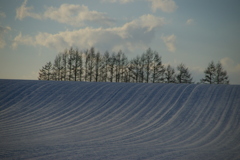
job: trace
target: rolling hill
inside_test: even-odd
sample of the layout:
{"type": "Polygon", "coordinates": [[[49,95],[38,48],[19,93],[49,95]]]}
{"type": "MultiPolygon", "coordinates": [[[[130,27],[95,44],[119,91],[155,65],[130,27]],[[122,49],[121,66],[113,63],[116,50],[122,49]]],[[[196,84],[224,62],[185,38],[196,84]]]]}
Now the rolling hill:
{"type": "Polygon", "coordinates": [[[236,85],[170,84],[120,83],[59,82],[49,81],[9,80],[0,80],[0,159],[84,159],[124,160],[131,159],[164,159],[204,160],[211,159],[240,159],[240,86],[236,85]]]}

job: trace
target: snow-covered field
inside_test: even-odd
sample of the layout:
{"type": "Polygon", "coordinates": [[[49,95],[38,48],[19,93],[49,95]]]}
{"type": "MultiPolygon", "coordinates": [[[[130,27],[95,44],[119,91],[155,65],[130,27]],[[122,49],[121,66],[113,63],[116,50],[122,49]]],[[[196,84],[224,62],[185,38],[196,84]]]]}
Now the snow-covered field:
{"type": "Polygon", "coordinates": [[[0,80],[0,159],[65,159],[79,159],[83,160],[87,159],[91,160],[100,159],[106,160],[149,159],[163,160],[168,159],[200,160],[215,159],[240,159],[240,86],[234,85],[154,84],[110,83],[66,82],[40,81],[6,80],[0,80]]]}

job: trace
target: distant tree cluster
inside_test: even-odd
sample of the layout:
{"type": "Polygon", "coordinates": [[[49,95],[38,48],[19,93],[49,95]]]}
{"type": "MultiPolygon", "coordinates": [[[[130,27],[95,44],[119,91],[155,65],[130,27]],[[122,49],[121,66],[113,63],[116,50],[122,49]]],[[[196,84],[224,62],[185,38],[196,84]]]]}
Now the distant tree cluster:
{"type": "MultiPolygon", "coordinates": [[[[177,71],[175,74],[175,69],[171,65],[163,66],[161,57],[158,52],[154,51],[150,48],[146,50],[147,51],[140,56],[137,56],[130,61],[126,56],[121,50],[117,53],[112,53],[111,56],[107,50],[104,54],[96,53],[93,47],[88,50],[82,52],[71,48],[63,53],[59,53],[56,57],[53,63],[48,61],[40,70],[38,79],[41,80],[69,81],[76,81],[99,82],[123,82],[146,83],[193,83],[191,75],[187,67],[183,64],[177,65],[177,71]]],[[[206,77],[200,81],[203,83],[210,83],[218,81],[220,83],[229,83],[228,79],[226,75],[226,71],[220,70],[221,65],[217,64],[214,68],[215,68],[214,73],[207,73],[211,71],[205,71],[206,77]],[[211,80],[208,79],[209,75],[211,80]]]]}
{"type": "Polygon", "coordinates": [[[222,64],[219,62],[215,65],[213,61],[210,64],[209,62],[209,66],[205,69],[204,74],[205,72],[205,78],[201,79],[201,83],[212,84],[229,84],[229,80],[227,75],[227,71],[223,70],[222,64]]]}

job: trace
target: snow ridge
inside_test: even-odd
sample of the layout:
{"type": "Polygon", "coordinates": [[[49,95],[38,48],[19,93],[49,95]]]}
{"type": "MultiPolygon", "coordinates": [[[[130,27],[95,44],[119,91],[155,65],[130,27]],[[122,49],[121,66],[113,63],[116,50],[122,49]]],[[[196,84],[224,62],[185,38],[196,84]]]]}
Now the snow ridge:
{"type": "Polygon", "coordinates": [[[207,85],[185,84],[151,84],[129,83],[103,83],[36,81],[12,80],[0,80],[0,159],[97,159],[200,159],[240,159],[240,86],[236,85],[207,85]]]}

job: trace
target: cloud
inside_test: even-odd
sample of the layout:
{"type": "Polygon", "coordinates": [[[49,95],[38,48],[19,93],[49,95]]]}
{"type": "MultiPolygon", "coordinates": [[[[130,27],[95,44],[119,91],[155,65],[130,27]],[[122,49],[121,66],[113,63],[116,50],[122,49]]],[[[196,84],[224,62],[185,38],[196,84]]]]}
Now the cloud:
{"type": "Polygon", "coordinates": [[[224,70],[226,70],[228,75],[229,75],[231,85],[232,84],[239,84],[240,82],[240,63],[237,63],[232,59],[228,57],[224,57],[226,58],[222,58],[220,61],[223,66],[224,70]]]}
{"type": "Polygon", "coordinates": [[[4,48],[6,44],[5,40],[1,37],[0,38],[0,48],[4,48]]]}
{"type": "Polygon", "coordinates": [[[34,13],[35,12],[30,12],[35,8],[31,7],[27,7],[26,5],[28,0],[24,0],[24,1],[20,7],[16,9],[16,19],[22,20],[23,18],[27,17],[31,17],[35,19],[41,19],[43,18],[42,15],[34,13]]]}
{"type": "Polygon", "coordinates": [[[44,14],[44,17],[50,19],[54,20],[60,23],[63,23],[73,25],[77,25],[84,26],[85,24],[85,22],[94,22],[100,24],[108,25],[112,25],[114,21],[114,20],[110,18],[104,13],[99,12],[95,11],[90,11],[87,6],[81,5],[66,4],[62,4],[59,8],[51,7],[47,8],[47,9],[44,14]]]}
{"type": "Polygon", "coordinates": [[[10,27],[6,27],[0,26],[0,48],[4,48],[6,44],[5,39],[4,41],[4,36],[7,32],[11,30],[11,28],[10,27]]]}
{"type": "Polygon", "coordinates": [[[169,36],[163,36],[161,37],[165,44],[167,48],[170,52],[175,52],[176,50],[175,41],[176,43],[176,36],[173,34],[169,36]]]}
{"type": "Polygon", "coordinates": [[[194,22],[194,20],[192,19],[188,19],[186,22],[187,25],[192,25],[194,22]]]}
{"type": "Polygon", "coordinates": [[[135,0],[101,0],[101,2],[115,3],[117,2],[123,4],[130,3],[128,2],[132,2],[135,0]]]}
{"type": "Polygon", "coordinates": [[[149,1],[152,3],[152,11],[154,12],[158,11],[156,10],[159,9],[163,11],[164,12],[171,13],[169,12],[174,12],[178,7],[174,1],[172,0],[146,0],[149,1]]]}
{"type": "Polygon", "coordinates": [[[39,75],[38,71],[32,71],[27,74],[20,77],[22,78],[19,79],[35,80],[36,80],[39,75]]]}
{"type": "Polygon", "coordinates": [[[121,49],[127,51],[131,50],[132,51],[136,49],[143,48],[147,48],[148,44],[150,44],[154,37],[155,33],[157,29],[165,24],[164,19],[160,17],[156,17],[152,15],[144,15],[139,18],[128,23],[127,23],[120,27],[106,28],[89,28],[89,27],[82,29],[71,31],[60,32],[56,34],[44,33],[40,33],[34,37],[24,36],[20,33],[14,40],[12,46],[16,48],[19,45],[37,45],[55,49],[61,51],[72,46],[75,47],[81,47],[81,49],[85,49],[89,48],[93,46],[102,51],[108,50],[115,51],[121,49]]]}
{"type": "Polygon", "coordinates": [[[32,12],[33,8],[34,7],[27,7],[27,0],[25,0],[21,6],[16,10],[16,19],[22,20],[26,17],[31,17],[35,19],[41,19],[41,20],[45,19],[49,19],[62,23],[70,25],[79,26],[84,26],[86,21],[87,22],[93,22],[99,24],[108,25],[112,25],[114,22],[114,20],[108,17],[105,13],[94,11],[90,11],[87,6],[81,5],[67,4],[63,4],[58,8],[54,7],[50,7],[46,8],[45,12],[40,14],[39,14],[32,12]]]}
{"type": "Polygon", "coordinates": [[[204,76],[204,72],[205,68],[199,66],[195,67],[197,66],[189,66],[189,70],[193,78],[193,80],[195,83],[199,83],[200,81],[204,76]]]}
{"type": "Polygon", "coordinates": [[[28,45],[35,45],[34,39],[32,37],[28,36],[22,36],[22,35],[21,31],[20,34],[14,38],[12,45],[12,48],[16,49],[17,48],[19,44],[28,45]]]}
{"type": "Polygon", "coordinates": [[[230,72],[239,72],[240,74],[240,64],[236,64],[231,58],[227,57],[223,58],[220,60],[220,61],[224,68],[230,72]]]}
{"type": "Polygon", "coordinates": [[[6,14],[5,13],[0,11],[0,18],[5,18],[6,16],[6,14]]]}
{"type": "Polygon", "coordinates": [[[5,33],[6,33],[11,30],[11,27],[6,27],[0,26],[0,35],[1,35],[5,33]]]}

